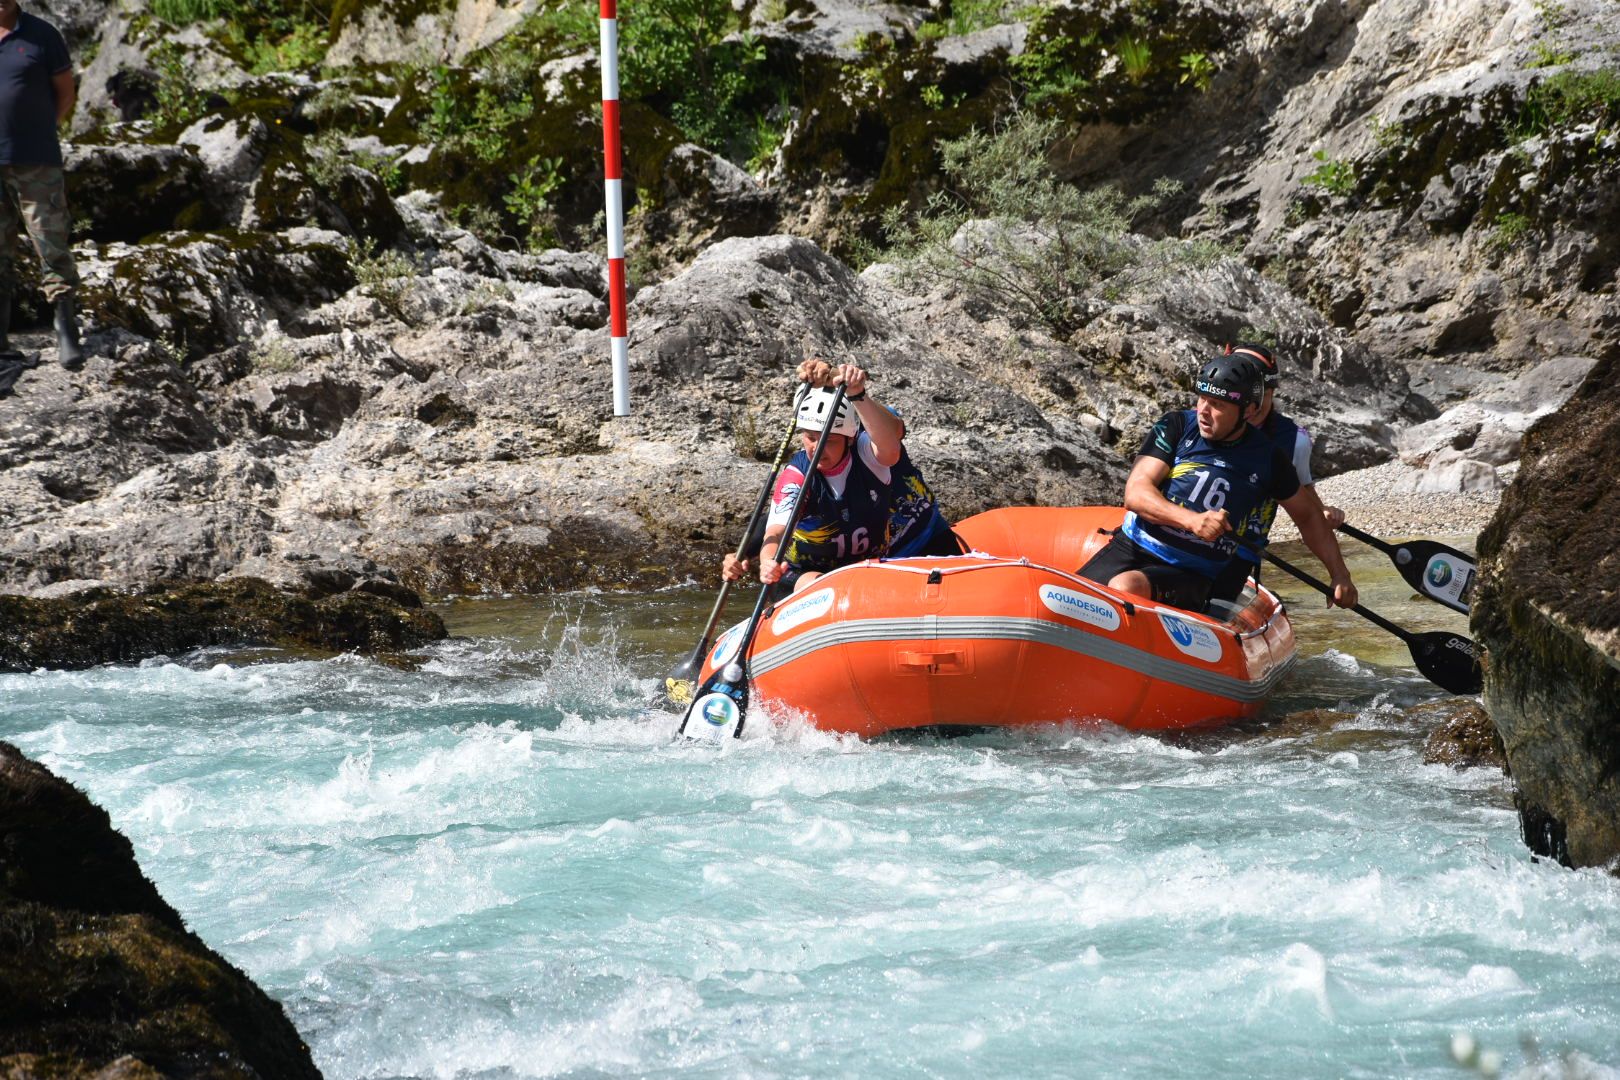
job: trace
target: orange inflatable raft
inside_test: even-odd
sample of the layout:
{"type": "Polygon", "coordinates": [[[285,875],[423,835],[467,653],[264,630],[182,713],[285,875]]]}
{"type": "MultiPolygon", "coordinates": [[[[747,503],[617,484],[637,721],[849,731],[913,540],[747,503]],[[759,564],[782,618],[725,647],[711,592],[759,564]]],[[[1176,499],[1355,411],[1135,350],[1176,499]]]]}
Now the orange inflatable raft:
{"type": "MultiPolygon", "coordinates": [[[[1296,658],[1293,630],[1276,595],[1252,583],[1226,620],[1127,597],[1074,574],[1105,542],[1124,517],[1121,508],[1024,508],[992,510],[958,524],[956,531],[975,551],[965,556],[868,561],[829,573],[765,613],[748,654],[753,702],[783,705],[825,730],[869,736],[902,729],[936,726],[1021,726],[1101,719],[1132,729],[1173,729],[1218,723],[1254,715],[1296,658]]],[[[746,625],[738,624],[721,636],[705,661],[701,679],[733,660],[746,625]]]]}

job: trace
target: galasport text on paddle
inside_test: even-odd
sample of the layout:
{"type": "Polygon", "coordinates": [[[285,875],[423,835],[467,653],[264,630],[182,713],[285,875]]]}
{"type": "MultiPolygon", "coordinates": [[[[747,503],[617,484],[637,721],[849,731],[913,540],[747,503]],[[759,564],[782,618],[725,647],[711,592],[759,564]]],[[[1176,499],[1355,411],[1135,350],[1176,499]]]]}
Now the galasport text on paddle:
{"type": "MultiPolygon", "coordinates": [[[[1480,650],[1475,642],[1458,634],[1442,631],[1415,633],[1406,630],[1357,603],[1352,610],[1405,642],[1419,671],[1432,682],[1453,694],[1477,694],[1483,689],[1483,676],[1479,658],[1480,650]]],[[[1331,598],[1333,591],[1330,586],[1268,551],[1264,558],[1331,598]]]]}

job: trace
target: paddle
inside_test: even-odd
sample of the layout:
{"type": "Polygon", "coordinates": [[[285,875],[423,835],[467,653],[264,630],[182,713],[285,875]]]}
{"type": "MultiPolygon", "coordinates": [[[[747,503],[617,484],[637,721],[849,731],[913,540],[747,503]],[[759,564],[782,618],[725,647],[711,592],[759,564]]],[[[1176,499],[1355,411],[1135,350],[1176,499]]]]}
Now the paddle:
{"type": "Polygon", "coordinates": [[[1393,545],[1346,523],[1337,527],[1340,531],[1378,549],[1388,556],[1404,579],[1420,594],[1462,613],[1468,614],[1471,589],[1475,579],[1476,567],[1473,558],[1449,546],[1428,540],[1412,540],[1393,545]]]}
{"type": "MultiPolygon", "coordinates": [[[[763,584],[733,660],[711,674],[700,689],[684,717],[678,734],[691,739],[706,739],[719,743],[729,735],[740,736],[748,701],[748,683],[747,660],[750,647],[774,586],[763,584]]],[[[777,562],[781,561],[807,504],[806,493],[845,398],[845,388],[841,383],[836,389],[821,433],[809,458],[806,476],[785,526],[777,553],[777,562]]]]}
{"type": "MultiPolygon", "coordinates": [[[[691,703],[696,679],[711,643],[713,634],[723,610],[733,582],[724,580],[698,644],[690,655],[665,676],[665,694],[673,705],[687,705],[691,703]]],[[[739,543],[735,556],[739,561],[745,557],[753,543],[755,530],[768,504],[778,474],[787,456],[797,430],[797,406],[808,386],[802,383],[794,399],[793,414],[739,543]]]]}
{"type": "MultiPolygon", "coordinates": [[[[1415,633],[1406,630],[1358,604],[1352,610],[1386,631],[1402,639],[1408,646],[1414,662],[1421,673],[1432,682],[1453,694],[1477,694],[1483,689],[1483,679],[1476,642],[1457,634],[1443,631],[1415,633]]],[[[1280,568],[1328,596],[1333,595],[1331,586],[1308,574],[1267,550],[1265,557],[1280,568]]]]}

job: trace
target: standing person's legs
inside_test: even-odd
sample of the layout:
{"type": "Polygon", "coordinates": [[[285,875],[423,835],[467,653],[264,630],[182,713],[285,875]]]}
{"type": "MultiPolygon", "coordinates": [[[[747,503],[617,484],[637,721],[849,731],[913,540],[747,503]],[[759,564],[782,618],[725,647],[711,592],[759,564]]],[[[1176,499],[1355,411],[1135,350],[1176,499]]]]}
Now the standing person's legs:
{"type": "Polygon", "coordinates": [[[79,280],[71,249],[71,220],[68,212],[63,169],[55,166],[13,166],[11,170],[23,218],[41,261],[43,291],[55,308],[55,326],[58,337],[58,361],[71,370],[83,364],[83,355],[78,336],[75,301],[79,280]]]}
{"type": "Polygon", "coordinates": [[[12,166],[0,165],[0,352],[10,352],[9,331],[13,295],[17,278],[15,262],[17,232],[20,222],[14,203],[18,195],[12,166]]]}

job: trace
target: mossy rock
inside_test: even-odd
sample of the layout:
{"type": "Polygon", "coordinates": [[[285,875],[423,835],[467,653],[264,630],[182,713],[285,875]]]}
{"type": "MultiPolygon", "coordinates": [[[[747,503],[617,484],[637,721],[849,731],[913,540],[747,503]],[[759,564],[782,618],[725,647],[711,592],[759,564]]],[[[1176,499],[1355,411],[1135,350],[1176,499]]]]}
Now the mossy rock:
{"type": "Polygon", "coordinates": [[[196,156],[178,147],[127,145],[78,148],[69,156],[65,173],[69,209],[75,219],[84,223],[88,238],[98,242],[122,241],[136,242],[146,235],[171,230],[183,214],[205,227],[222,224],[203,201],[203,168],[196,156]]]}
{"type": "Polygon", "coordinates": [[[8,743],[0,742],[0,956],[0,1075],[42,1077],[123,1076],[268,1077],[319,1080],[308,1049],[278,1004],[192,933],[141,872],[128,839],[114,830],[105,811],[8,743]]]}
{"type": "Polygon", "coordinates": [[[1409,708],[1406,714],[1410,719],[1433,726],[1424,746],[1424,763],[1429,764],[1444,764],[1459,768],[1484,767],[1505,770],[1507,765],[1501,737],[1483,707],[1472,698],[1454,698],[1409,708]]]}
{"type": "Polygon", "coordinates": [[[1620,454],[1620,357],[1611,356],[1594,367],[1580,388],[1559,411],[1537,423],[1523,438],[1520,471],[1477,543],[1481,574],[1472,605],[1471,628],[1489,653],[1484,701],[1502,739],[1519,794],[1527,840],[1559,836],[1560,856],[1576,866],[1620,865],[1620,562],[1616,558],[1612,524],[1620,515],[1620,497],[1607,464],[1620,454]]]}
{"type": "Polygon", "coordinates": [[[172,655],[210,646],[266,646],[322,652],[395,653],[415,649],[446,636],[438,615],[371,592],[354,591],[321,598],[281,591],[263,581],[245,578],[202,584],[158,584],[136,595],[101,588],[52,600],[0,594],[0,671],[24,671],[39,668],[81,669],[107,663],[133,663],[155,655],[172,655]]]}
{"type": "MultiPolygon", "coordinates": [[[[527,118],[510,126],[498,157],[491,160],[479,157],[471,148],[452,139],[435,143],[427,160],[406,168],[407,186],[437,192],[445,208],[484,207],[498,214],[509,233],[519,231],[505,201],[514,174],[520,174],[537,160],[560,160],[561,185],[548,200],[561,221],[579,228],[590,223],[602,207],[603,154],[600,103],[585,86],[566,101],[547,101],[538,79],[528,90],[535,111],[527,118]]],[[[644,103],[621,102],[620,121],[626,209],[633,206],[639,190],[659,190],[662,164],[671,150],[686,140],[675,124],[644,103]]],[[[396,145],[422,142],[422,126],[432,109],[429,92],[418,85],[406,88],[378,134],[385,143],[396,145]]],[[[473,98],[479,85],[470,69],[452,69],[448,92],[473,98]]]]}
{"type": "Polygon", "coordinates": [[[233,230],[212,233],[173,233],[124,254],[116,263],[110,284],[85,285],[80,292],[85,306],[103,320],[150,339],[171,341],[193,360],[236,344],[244,301],[249,299],[284,317],[344,294],[356,282],[347,252],[324,242],[299,243],[282,235],[233,230]]]}
{"type": "Polygon", "coordinates": [[[419,16],[436,14],[453,9],[457,5],[454,0],[374,0],[334,0],[331,6],[328,42],[335,43],[347,27],[359,24],[364,15],[369,11],[383,15],[402,27],[409,27],[419,16]]]}

